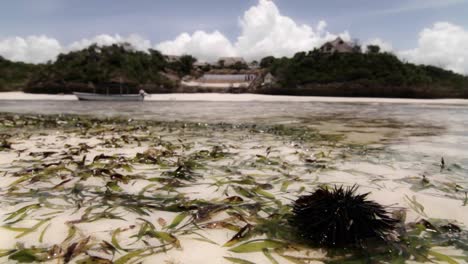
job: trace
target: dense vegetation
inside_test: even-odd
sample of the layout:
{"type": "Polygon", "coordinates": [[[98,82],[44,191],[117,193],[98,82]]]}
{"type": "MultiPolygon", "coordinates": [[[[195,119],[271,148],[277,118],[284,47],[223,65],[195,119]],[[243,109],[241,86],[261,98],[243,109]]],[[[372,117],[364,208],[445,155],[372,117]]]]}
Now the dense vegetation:
{"type": "MultiPolygon", "coordinates": [[[[262,59],[259,66],[266,72],[272,72],[277,81],[275,85],[261,87],[252,92],[271,94],[334,96],[410,97],[431,98],[449,97],[468,98],[468,77],[432,66],[420,66],[400,61],[396,56],[390,53],[381,53],[378,46],[369,46],[366,53],[340,53],[328,54],[315,50],[308,52],[300,52],[291,58],[275,58],[271,56],[262,59]]],[[[39,93],[70,93],[74,91],[105,92],[108,87],[111,93],[118,93],[121,86],[125,92],[137,92],[141,87],[150,93],[187,91],[178,89],[182,77],[186,75],[200,76],[214,67],[208,66],[194,71],[195,58],[189,55],[185,55],[176,60],[170,60],[159,52],[151,49],[147,52],[137,51],[127,43],[102,47],[94,45],[82,50],[59,55],[55,62],[41,65],[35,65],[17,62],[11,62],[0,57],[0,91],[15,90],[22,89],[26,92],[39,93]]],[[[228,68],[235,70],[246,69],[247,65],[239,63],[228,68]]]]}
{"type": "Polygon", "coordinates": [[[297,53],[293,58],[281,58],[267,57],[262,60],[260,65],[273,73],[278,79],[277,89],[271,88],[263,90],[268,93],[292,94],[303,95],[374,96],[397,97],[468,97],[468,77],[464,76],[432,66],[420,66],[400,61],[396,56],[390,53],[380,53],[378,47],[370,46],[367,53],[338,53],[330,54],[322,53],[317,50],[297,53]]]}
{"type": "Polygon", "coordinates": [[[7,60],[0,56],[0,91],[8,91],[19,90],[23,86],[24,86],[33,73],[35,73],[41,66],[19,62],[14,62],[7,60]]]}
{"type": "Polygon", "coordinates": [[[148,92],[156,92],[164,88],[170,91],[176,86],[180,77],[191,72],[196,59],[187,55],[182,57],[177,61],[169,63],[159,51],[151,50],[144,52],[135,50],[128,44],[101,47],[94,45],[79,51],[74,51],[67,54],[60,54],[55,62],[44,66],[38,73],[33,76],[25,90],[27,92],[50,93],[69,93],[73,91],[103,91],[109,87],[111,93],[118,93],[120,87],[129,92],[137,92],[138,89],[143,88],[148,92]]]}

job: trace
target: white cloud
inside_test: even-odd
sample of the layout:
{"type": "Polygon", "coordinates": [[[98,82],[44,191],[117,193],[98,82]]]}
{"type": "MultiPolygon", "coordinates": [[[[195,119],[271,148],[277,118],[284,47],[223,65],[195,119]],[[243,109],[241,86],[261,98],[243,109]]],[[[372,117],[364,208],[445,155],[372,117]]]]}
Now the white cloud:
{"type": "MultiPolygon", "coordinates": [[[[177,38],[154,45],[148,40],[138,35],[131,35],[127,36],[102,34],[91,38],[86,38],[67,45],[61,44],[58,40],[45,36],[12,37],[0,39],[0,56],[13,61],[21,61],[35,63],[42,63],[56,58],[59,53],[82,49],[94,43],[101,45],[107,45],[124,42],[130,43],[138,50],[146,51],[150,48],[155,48],[166,54],[172,55],[191,54],[204,61],[214,61],[223,56],[242,56],[249,60],[261,58],[268,55],[281,56],[292,56],[295,52],[311,50],[329,40],[333,39],[338,35],[347,40],[352,39],[347,32],[335,35],[326,30],[326,21],[321,21],[315,26],[299,24],[289,17],[282,15],[273,1],[265,0],[258,0],[258,4],[247,10],[239,20],[240,34],[235,41],[231,41],[219,31],[208,32],[202,31],[196,31],[192,34],[186,33],[180,34],[177,38]]],[[[379,45],[383,51],[393,51],[402,59],[415,63],[432,65],[441,67],[460,73],[468,74],[468,50],[466,46],[468,42],[468,29],[446,22],[439,22],[428,28],[422,30],[419,36],[418,46],[414,49],[403,51],[395,51],[390,43],[378,38],[371,39],[363,43],[365,47],[370,44],[379,45]]],[[[449,0],[453,2],[466,1],[464,0],[449,0]]]]}
{"type": "MultiPolygon", "coordinates": [[[[258,4],[245,12],[243,17],[239,19],[239,24],[241,28],[241,33],[235,43],[230,42],[224,35],[217,31],[210,33],[202,31],[198,31],[191,35],[187,33],[180,34],[175,40],[161,43],[156,46],[156,48],[167,54],[178,55],[185,54],[191,54],[202,60],[211,61],[215,60],[221,56],[241,56],[247,59],[259,59],[265,56],[271,55],[278,56],[290,56],[299,51],[307,51],[319,46],[329,40],[333,39],[337,36],[326,31],[326,22],[321,20],[315,28],[308,25],[299,25],[292,19],[281,14],[274,2],[267,0],[259,0],[258,4]]],[[[346,32],[339,35],[345,39],[349,40],[351,36],[346,32]]]]}
{"type": "Polygon", "coordinates": [[[433,27],[424,29],[419,36],[418,47],[414,49],[400,52],[398,55],[402,58],[414,63],[432,65],[451,70],[458,73],[468,74],[468,49],[466,48],[468,43],[468,30],[453,24],[445,22],[434,23],[433,27]]]}
{"type": "MultiPolygon", "coordinates": [[[[45,37],[28,37],[29,42],[19,37],[14,39],[22,40],[13,43],[11,39],[0,41],[7,47],[0,50],[0,55],[13,60],[19,60],[37,63],[55,59],[58,53],[82,49],[94,43],[101,45],[109,45],[122,42],[128,42],[140,50],[145,50],[154,47],[166,54],[175,55],[190,54],[204,61],[214,61],[223,56],[242,56],[249,60],[261,58],[268,55],[281,56],[292,56],[295,52],[312,50],[327,41],[333,39],[337,36],[326,31],[326,21],[320,21],[315,27],[297,24],[294,20],[281,14],[275,3],[269,0],[258,0],[258,4],[247,10],[239,21],[241,33],[233,43],[228,38],[218,31],[211,32],[197,31],[192,34],[186,33],[180,34],[176,39],[163,42],[153,46],[150,41],[136,35],[125,37],[118,35],[99,35],[89,39],[85,38],[66,46],[61,44],[57,40],[45,37]],[[45,45],[45,40],[50,41],[49,46],[45,45]],[[26,45],[20,45],[19,42],[28,42],[26,45]]],[[[346,40],[350,39],[349,33],[343,32],[340,36],[346,40]]]]}
{"type": "MultiPolygon", "coordinates": [[[[249,59],[256,59],[270,55],[277,56],[290,56],[299,51],[307,51],[319,46],[328,40],[335,38],[337,36],[325,31],[326,25],[326,21],[320,21],[315,29],[308,25],[299,25],[289,17],[282,15],[273,1],[265,0],[259,0],[258,5],[251,8],[245,12],[244,16],[240,21],[241,29],[241,35],[239,36],[235,45],[237,53],[249,59]]],[[[349,38],[348,34],[345,34],[344,38],[349,38]]]]}
{"type": "Polygon", "coordinates": [[[87,47],[95,43],[99,46],[106,46],[114,44],[121,43],[125,42],[130,44],[137,50],[143,51],[147,51],[152,46],[150,41],[138,35],[134,34],[130,35],[127,37],[123,37],[118,34],[112,35],[103,34],[94,37],[90,39],[86,39],[86,38],[71,44],[64,49],[71,50],[79,50],[87,47]]]}
{"type": "Polygon", "coordinates": [[[379,46],[381,51],[384,52],[391,52],[393,51],[393,47],[391,43],[385,41],[379,38],[375,38],[367,41],[363,43],[363,48],[367,50],[367,46],[370,45],[375,45],[379,46]]]}
{"type": "Polygon", "coordinates": [[[32,63],[38,63],[45,62],[49,60],[54,60],[58,54],[63,50],[59,42],[55,39],[44,36],[30,36],[25,38],[19,37],[13,37],[0,40],[0,55],[7,59],[14,61],[20,61],[32,63]]]}
{"type": "Polygon", "coordinates": [[[187,33],[180,34],[174,41],[167,41],[157,44],[155,48],[165,54],[174,55],[190,54],[202,60],[213,61],[222,56],[232,56],[236,55],[236,52],[230,41],[222,34],[220,32],[216,31],[209,33],[202,31],[197,31],[191,35],[187,33]]]}
{"type": "Polygon", "coordinates": [[[19,37],[12,37],[4,39],[0,39],[0,56],[1,56],[12,61],[21,61],[31,63],[43,63],[50,60],[54,61],[60,53],[83,49],[95,43],[101,46],[109,45],[126,42],[131,44],[136,50],[146,51],[152,47],[151,42],[138,35],[134,34],[124,37],[117,34],[115,35],[110,35],[102,34],[89,39],[83,39],[66,46],[62,45],[58,40],[45,36],[29,36],[25,38],[19,37]]]}

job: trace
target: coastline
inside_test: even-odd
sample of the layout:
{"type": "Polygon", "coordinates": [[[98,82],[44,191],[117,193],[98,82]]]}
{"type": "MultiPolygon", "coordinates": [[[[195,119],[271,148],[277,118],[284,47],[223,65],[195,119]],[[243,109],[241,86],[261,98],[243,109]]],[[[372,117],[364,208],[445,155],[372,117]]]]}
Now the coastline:
{"type": "MultiPolygon", "coordinates": [[[[382,98],[360,97],[329,97],[307,96],[290,96],[251,94],[247,93],[243,94],[215,93],[171,93],[169,94],[153,94],[150,96],[145,98],[145,101],[201,101],[238,102],[247,101],[276,102],[328,102],[351,103],[379,103],[416,104],[420,103],[425,104],[450,104],[468,105],[468,99],[416,99],[394,98],[382,98]]],[[[20,92],[0,92],[0,101],[5,100],[30,100],[77,101],[77,98],[73,95],[36,94],[32,94],[20,92]]]]}

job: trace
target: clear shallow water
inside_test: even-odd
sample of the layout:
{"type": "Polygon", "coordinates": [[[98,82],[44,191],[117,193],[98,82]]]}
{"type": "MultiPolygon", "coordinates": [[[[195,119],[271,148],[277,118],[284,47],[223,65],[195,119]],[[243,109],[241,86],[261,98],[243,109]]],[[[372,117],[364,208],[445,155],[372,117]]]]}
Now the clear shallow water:
{"type": "Polygon", "coordinates": [[[443,156],[462,164],[468,167],[468,105],[445,104],[401,103],[349,103],[327,102],[269,102],[251,101],[247,102],[155,101],[138,103],[130,102],[93,102],[71,101],[8,101],[0,101],[0,112],[47,114],[81,114],[101,117],[112,116],[123,116],[136,119],[214,123],[222,122],[231,123],[284,124],[296,123],[337,132],[344,132],[351,138],[358,138],[362,141],[375,141],[375,143],[388,143],[402,154],[407,154],[408,158],[416,154],[439,159],[443,156]]]}
{"type": "MultiPolygon", "coordinates": [[[[213,144],[242,145],[237,147],[237,159],[228,158],[229,166],[233,166],[232,160],[236,161],[243,174],[256,173],[259,168],[249,167],[245,159],[256,154],[263,154],[267,146],[273,146],[274,155],[281,157],[298,167],[290,173],[303,179],[307,184],[300,182],[290,187],[292,191],[300,190],[300,186],[311,186],[317,182],[323,183],[352,185],[356,183],[367,191],[372,191],[372,198],[387,205],[394,204],[407,208],[405,197],[417,196],[417,200],[424,204],[429,217],[455,219],[467,226],[468,218],[463,212],[461,196],[457,194],[453,197],[436,189],[443,187],[443,182],[453,181],[467,189],[468,105],[458,105],[362,103],[275,102],[164,102],[122,103],[70,102],[56,101],[0,101],[0,112],[47,114],[79,114],[99,116],[123,116],[131,118],[171,121],[176,120],[188,122],[216,123],[220,122],[233,123],[277,124],[306,126],[318,129],[326,133],[343,133],[349,143],[367,145],[370,149],[363,152],[358,148],[347,151],[343,145],[339,149],[351,155],[349,159],[337,159],[334,169],[308,177],[304,164],[290,156],[297,152],[296,145],[268,135],[258,135],[251,137],[229,131],[189,136],[176,132],[169,132],[164,138],[172,142],[179,142],[181,136],[190,143],[206,146],[213,144]],[[422,175],[427,176],[437,188],[419,190],[422,175]],[[445,159],[449,170],[441,171],[439,166],[441,157],[445,159]]],[[[31,142],[40,147],[60,147],[69,142],[76,143],[83,139],[77,135],[59,138],[50,135],[37,137],[31,142]]],[[[220,254],[220,258],[226,254],[220,247],[200,248],[200,244],[195,244],[182,240],[185,249],[196,248],[207,253],[220,254]]],[[[178,251],[170,251],[174,260],[183,257],[191,259],[190,250],[178,251]]],[[[196,198],[214,194],[196,189],[185,190],[196,198]]],[[[263,256],[251,256],[248,258],[256,263],[266,263],[263,256]]],[[[218,243],[222,244],[233,235],[220,234],[218,243]]],[[[265,176],[270,177],[278,173],[265,167],[265,176]]],[[[312,144],[306,147],[318,152],[322,146],[312,144]]],[[[121,148],[115,151],[136,151],[134,146],[121,148]]],[[[130,191],[139,192],[142,186],[132,184],[130,191]]],[[[413,221],[418,216],[408,208],[413,221]]],[[[175,216],[170,215],[163,217],[168,221],[175,216]]],[[[100,149],[108,154],[110,149],[100,149]]],[[[282,193],[275,188],[272,193],[282,193]]],[[[221,174],[220,179],[230,176],[221,174]]],[[[107,235],[110,231],[102,227],[107,235]]],[[[17,149],[27,148],[26,144],[17,149]]],[[[200,260],[192,263],[204,263],[200,260]]],[[[137,151],[145,151],[143,147],[137,151]]],[[[149,261],[145,263],[158,263],[149,261]]]]}
{"type": "Polygon", "coordinates": [[[258,121],[264,118],[270,122],[282,118],[293,119],[308,118],[312,117],[338,119],[350,118],[387,119],[394,118],[400,121],[413,124],[426,123],[448,126],[468,125],[468,105],[431,104],[411,103],[407,104],[401,103],[351,103],[329,102],[263,102],[259,101],[237,102],[171,101],[125,102],[94,102],[72,101],[23,101],[5,100],[0,102],[0,112],[32,113],[47,114],[82,114],[104,116],[122,115],[148,119],[200,121],[207,122],[218,122],[222,121],[231,122],[241,121],[245,122],[258,121]]]}

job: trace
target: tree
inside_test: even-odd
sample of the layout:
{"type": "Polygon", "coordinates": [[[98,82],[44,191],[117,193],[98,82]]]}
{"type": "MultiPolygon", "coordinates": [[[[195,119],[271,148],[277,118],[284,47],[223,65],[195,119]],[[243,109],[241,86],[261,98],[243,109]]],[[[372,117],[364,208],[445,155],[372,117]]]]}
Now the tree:
{"type": "Polygon", "coordinates": [[[247,64],[240,61],[237,61],[235,64],[230,67],[231,68],[240,71],[238,70],[248,69],[248,65],[247,64]]]}
{"type": "MultiPolygon", "coordinates": [[[[37,71],[29,78],[27,91],[32,92],[36,92],[51,93],[56,92],[69,93],[73,91],[85,91],[91,82],[97,89],[113,85],[119,77],[124,79],[123,85],[129,88],[136,90],[139,85],[149,85],[153,87],[159,87],[159,85],[172,86],[172,81],[163,74],[169,66],[164,57],[161,53],[155,50],[150,50],[147,52],[138,51],[127,44],[115,44],[108,46],[102,46],[92,45],[88,48],[59,55],[56,61],[48,65],[43,65],[41,71],[37,71]],[[71,83],[75,85],[72,89],[67,87],[67,83],[71,83]]],[[[190,56],[184,58],[172,69],[179,74],[184,70],[189,73],[194,64],[195,59],[190,56]]],[[[0,68],[0,76],[5,76],[2,73],[0,68]]]]}
{"type": "Polygon", "coordinates": [[[158,51],[153,49],[149,49],[149,52],[151,56],[151,65],[153,65],[157,70],[161,70],[164,69],[165,66],[167,66],[167,62],[166,62],[164,57],[162,53],[158,51]]]}
{"type": "Polygon", "coordinates": [[[190,55],[182,55],[179,60],[180,66],[180,70],[182,74],[186,75],[190,74],[193,69],[193,67],[194,63],[198,60],[196,58],[190,55]]]}
{"type": "MultiPolygon", "coordinates": [[[[446,87],[443,89],[454,89],[451,96],[459,96],[464,92],[468,93],[468,78],[440,68],[431,66],[420,66],[401,62],[393,53],[379,53],[380,48],[376,46],[371,48],[365,53],[339,53],[329,54],[313,51],[306,54],[302,52],[296,53],[293,58],[276,59],[268,68],[277,79],[279,84],[283,87],[311,86],[315,85],[344,83],[358,86],[360,93],[372,95],[382,95],[389,96],[383,90],[379,91],[377,87],[394,87],[404,91],[408,91],[407,95],[418,87],[426,85],[433,87],[446,87]]],[[[268,65],[270,57],[263,60],[264,66],[268,65]]],[[[391,94],[395,96],[400,96],[403,94],[391,94]]],[[[338,90],[335,95],[341,95],[338,90]]],[[[443,88],[434,88],[435,91],[443,88]]]]}
{"type": "Polygon", "coordinates": [[[260,63],[260,67],[263,68],[269,68],[275,61],[275,57],[271,56],[269,56],[264,58],[263,58],[260,63]]]}
{"type": "Polygon", "coordinates": [[[368,45],[367,48],[367,53],[372,54],[376,54],[380,53],[380,49],[381,50],[379,46],[377,45],[368,45]]]}
{"type": "Polygon", "coordinates": [[[225,60],[221,59],[223,60],[219,60],[218,64],[220,68],[224,68],[225,66],[225,60]]]}
{"type": "Polygon", "coordinates": [[[359,39],[353,39],[351,42],[351,44],[353,48],[353,52],[357,53],[361,53],[362,51],[361,47],[361,43],[359,39]]]}

